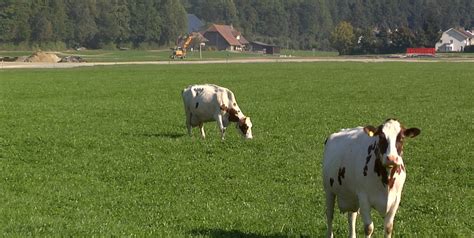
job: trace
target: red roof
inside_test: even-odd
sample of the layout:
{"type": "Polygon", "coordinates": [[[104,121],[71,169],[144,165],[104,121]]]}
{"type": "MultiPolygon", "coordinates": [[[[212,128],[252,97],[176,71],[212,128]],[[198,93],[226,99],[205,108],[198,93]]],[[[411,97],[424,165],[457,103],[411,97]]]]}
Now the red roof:
{"type": "Polygon", "coordinates": [[[239,31],[235,30],[232,26],[226,25],[221,25],[213,24],[205,31],[210,32],[217,32],[230,44],[228,45],[237,46],[241,46],[249,43],[241,34],[239,31]]]}

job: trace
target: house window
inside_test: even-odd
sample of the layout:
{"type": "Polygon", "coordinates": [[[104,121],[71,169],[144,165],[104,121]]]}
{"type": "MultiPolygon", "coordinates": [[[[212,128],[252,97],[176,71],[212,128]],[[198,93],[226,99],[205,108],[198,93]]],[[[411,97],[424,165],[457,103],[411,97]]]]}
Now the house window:
{"type": "Polygon", "coordinates": [[[451,45],[453,42],[453,40],[450,40],[451,45]]]}

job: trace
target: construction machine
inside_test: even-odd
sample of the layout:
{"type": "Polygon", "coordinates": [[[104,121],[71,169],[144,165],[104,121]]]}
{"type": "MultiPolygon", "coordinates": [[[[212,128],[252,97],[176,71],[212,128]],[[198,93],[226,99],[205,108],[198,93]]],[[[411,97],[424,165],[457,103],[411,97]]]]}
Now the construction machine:
{"type": "MultiPolygon", "coordinates": [[[[180,42],[183,44],[179,44],[179,42],[175,48],[172,48],[172,54],[170,57],[170,58],[175,59],[177,58],[182,59],[186,58],[186,51],[193,38],[191,34],[186,37],[184,37],[185,40],[180,42]]],[[[180,39],[184,39],[182,38],[180,37],[180,39]]]]}

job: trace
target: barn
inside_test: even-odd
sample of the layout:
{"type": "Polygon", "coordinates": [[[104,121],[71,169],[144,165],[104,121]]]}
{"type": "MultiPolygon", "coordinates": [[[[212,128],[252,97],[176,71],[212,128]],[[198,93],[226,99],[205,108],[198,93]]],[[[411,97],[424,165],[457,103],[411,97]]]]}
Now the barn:
{"type": "Polygon", "coordinates": [[[208,39],[207,46],[214,47],[218,50],[240,51],[244,50],[249,43],[242,35],[239,31],[238,31],[231,25],[224,25],[212,24],[207,30],[203,32],[203,36],[208,39]]]}
{"type": "Polygon", "coordinates": [[[265,54],[280,54],[280,47],[279,47],[275,45],[268,44],[261,42],[257,41],[254,41],[250,42],[250,47],[251,51],[258,52],[262,52],[265,54]]]}

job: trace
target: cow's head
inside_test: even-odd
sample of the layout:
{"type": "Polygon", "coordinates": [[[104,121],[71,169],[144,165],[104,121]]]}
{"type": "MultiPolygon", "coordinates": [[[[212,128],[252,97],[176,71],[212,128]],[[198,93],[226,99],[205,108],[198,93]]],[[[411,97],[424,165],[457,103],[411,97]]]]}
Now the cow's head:
{"type": "Polygon", "coordinates": [[[253,138],[252,133],[252,123],[250,119],[250,117],[243,117],[238,121],[237,126],[237,128],[240,133],[247,139],[251,139],[253,138]]]}
{"type": "Polygon", "coordinates": [[[246,117],[241,111],[237,105],[238,104],[234,103],[232,108],[229,108],[224,105],[225,104],[221,105],[221,110],[223,110],[227,112],[229,117],[228,116],[229,121],[238,123],[237,124],[237,129],[240,133],[243,136],[247,139],[253,139],[251,127],[252,129],[252,123],[250,119],[250,117],[246,117]]]}
{"type": "Polygon", "coordinates": [[[372,126],[368,126],[364,127],[364,131],[370,136],[378,136],[378,146],[380,153],[382,156],[382,165],[386,167],[391,167],[400,165],[404,162],[402,161],[403,149],[403,140],[407,137],[412,138],[417,136],[421,131],[417,128],[411,128],[407,129],[401,125],[399,121],[395,119],[387,119],[383,124],[376,128],[372,126]]]}

